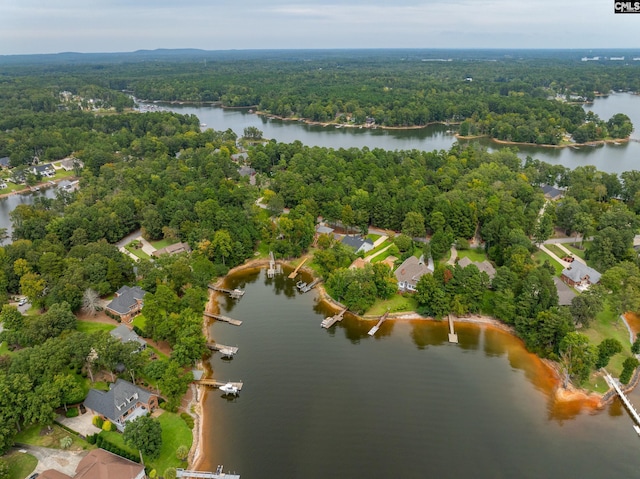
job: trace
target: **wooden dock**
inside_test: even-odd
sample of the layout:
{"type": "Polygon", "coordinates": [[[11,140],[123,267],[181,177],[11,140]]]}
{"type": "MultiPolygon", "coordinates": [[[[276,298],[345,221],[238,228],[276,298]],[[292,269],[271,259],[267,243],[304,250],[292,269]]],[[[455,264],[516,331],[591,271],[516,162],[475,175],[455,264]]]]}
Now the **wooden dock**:
{"type": "Polygon", "coordinates": [[[227,384],[230,384],[238,389],[240,392],[244,384],[242,382],[220,381],[213,379],[202,379],[197,381],[193,381],[197,384],[214,387],[214,388],[218,388],[227,384]]]}
{"type": "Polygon", "coordinates": [[[388,318],[389,312],[388,310],[384,315],[380,317],[378,322],[368,333],[369,336],[374,336],[376,332],[377,332],[384,321],[388,318]]]}
{"type": "Polygon", "coordinates": [[[632,418],[634,422],[634,428],[636,432],[640,435],[640,415],[628,398],[622,390],[617,380],[611,377],[609,373],[605,371],[604,376],[606,381],[616,392],[625,406],[632,418]]]}
{"type": "Polygon", "coordinates": [[[215,286],[216,285],[209,284],[208,286],[211,290],[227,294],[232,298],[234,299],[238,299],[244,296],[245,292],[244,290],[237,289],[231,290],[215,286]]]}
{"type": "Polygon", "coordinates": [[[241,320],[237,320],[229,317],[217,314],[210,313],[205,311],[203,314],[207,317],[210,318],[229,323],[236,326],[240,326],[243,322],[241,320]]]}
{"type": "Polygon", "coordinates": [[[176,468],[176,477],[181,478],[193,478],[216,479],[240,479],[240,475],[235,474],[223,473],[223,466],[218,466],[215,473],[213,472],[199,471],[187,470],[180,468],[176,468]]]}
{"type": "Polygon", "coordinates": [[[269,263],[269,267],[267,271],[267,274],[268,278],[274,278],[276,274],[280,272],[280,265],[276,265],[274,255],[272,251],[271,250],[269,254],[270,258],[269,263]]]}
{"type": "Polygon", "coordinates": [[[304,257],[302,261],[288,277],[290,279],[294,279],[297,275],[299,270],[306,261],[307,261],[308,257],[304,257]]]}
{"type": "Polygon", "coordinates": [[[300,286],[298,286],[299,290],[301,293],[305,293],[309,291],[315,287],[320,281],[320,279],[315,279],[310,283],[308,284],[304,283],[300,286]]]}
{"type": "Polygon", "coordinates": [[[222,344],[216,343],[210,343],[206,346],[211,350],[220,352],[222,357],[232,357],[237,353],[239,349],[238,347],[228,346],[222,344]]]}
{"type": "Polygon", "coordinates": [[[345,308],[339,313],[331,317],[327,317],[321,322],[321,326],[326,329],[328,329],[332,327],[335,323],[340,321],[342,320],[344,315],[347,310],[347,308],[345,308]]]}
{"type": "Polygon", "coordinates": [[[449,331],[448,338],[449,342],[458,344],[458,337],[456,333],[455,333],[453,320],[451,315],[448,316],[449,326],[449,331]]]}

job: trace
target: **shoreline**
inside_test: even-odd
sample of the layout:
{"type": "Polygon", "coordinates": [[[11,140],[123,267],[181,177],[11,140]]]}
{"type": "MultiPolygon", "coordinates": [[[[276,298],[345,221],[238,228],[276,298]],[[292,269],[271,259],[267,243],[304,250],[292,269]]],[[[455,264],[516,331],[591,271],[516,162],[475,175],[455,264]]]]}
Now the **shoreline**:
{"type": "Polygon", "coordinates": [[[631,139],[630,137],[619,139],[612,139],[598,140],[582,143],[576,143],[555,145],[549,144],[542,144],[502,140],[490,137],[487,135],[474,135],[464,136],[457,133],[454,136],[459,140],[470,140],[482,138],[486,138],[495,143],[503,145],[526,146],[548,148],[565,148],[569,147],[574,148],[589,146],[587,147],[594,147],[609,144],[614,144],[629,143],[631,139]]]}
{"type": "Polygon", "coordinates": [[[74,176],[70,176],[68,177],[61,178],[50,180],[32,186],[34,187],[25,186],[25,188],[20,190],[15,190],[8,193],[4,193],[0,194],[0,199],[10,197],[15,195],[34,192],[32,188],[46,188],[54,186],[63,181],[74,181],[78,178],[74,176]]]}
{"type": "MultiPolygon", "coordinates": [[[[562,374],[559,364],[548,359],[544,359],[534,355],[545,367],[553,378],[555,388],[549,393],[554,400],[563,403],[580,402],[592,410],[601,410],[614,401],[617,396],[611,388],[605,394],[590,391],[577,387],[570,383],[567,388],[562,386],[562,374]]],[[[196,419],[194,429],[194,438],[189,457],[189,464],[197,470],[203,460],[204,428],[206,413],[204,406],[207,392],[205,386],[195,386],[194,394],[195,412],[188,411],[196,419]]],[[[506,333],[521,341],[515,332],[514,328],[490,316],[481,314],[472,314],[465,317],[456,317],[453,321],[497,329],[506,333]]],[[[264,258],[251,260],[230,270],[225,276],[220,278],[215,282],[215,286],[223,286],[228,276],[242,271],[262,269],[269,266],[269,260],[264,258]]],[[[443,322],[431,317],[424,316],[414,311],[390,313],[388,320],[401,321],[422,321],[443,322]]],[[[315,288],[318,293],[318,300],[335,312],[341,311],[344,307],[341,303],[330,297],[321,281],[315,288]]],[[[634,389],[640,381],[640,368],[637,368],[633,378],[623,389],[625,393],[634,389]]],[[[371,321],[378,320],[379,316],[360,316],[349,311],[346,313],[362,321],[371,321]]],[[[213,305],[216,292],[211,290],[205,311],[210,311],[213,305]]],[[[213,340],[210,336],[208,326],[210,322],[206,319],[203,323],[203,331],[208,342],[213,340]]],[[[304,265],[300,270],[316,278],[315,272],[304,265]]],[[[276,263],[294,269],[294,267],[287,261],[277,259],[276,263]]]]}

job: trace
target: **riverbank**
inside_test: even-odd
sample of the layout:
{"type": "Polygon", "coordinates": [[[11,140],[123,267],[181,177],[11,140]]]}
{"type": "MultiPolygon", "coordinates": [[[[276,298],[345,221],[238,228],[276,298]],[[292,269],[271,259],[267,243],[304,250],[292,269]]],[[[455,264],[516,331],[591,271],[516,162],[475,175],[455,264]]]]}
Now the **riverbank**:
{"type": "Polygon", "coordinates": [[[464,140],[472,140],[482,138],[487,138],[491,141],[497,144],[504,145],[550,148],[566,148],[595,147],[607,144],[616,144],[616,145],[629,142],[631,138],[598,140],[584,143],[566,143],[558,145],[510,141],[493,138],[487,135],[474,135],[464,136],[457,133],[454,135],[457,139],[464,140]]]}
{"type": "Polygon", "coordinates": [[[74,181],[78,178],[72,176],[50,180],[45,181],[32,186],[25,186],[23,189],[11,191],[12,192],[0,194],[0,199],[10,197],[18,194],[29,193],[33,192],[37,188],[47,188],[58,184],[63,181],[74,181]]]}

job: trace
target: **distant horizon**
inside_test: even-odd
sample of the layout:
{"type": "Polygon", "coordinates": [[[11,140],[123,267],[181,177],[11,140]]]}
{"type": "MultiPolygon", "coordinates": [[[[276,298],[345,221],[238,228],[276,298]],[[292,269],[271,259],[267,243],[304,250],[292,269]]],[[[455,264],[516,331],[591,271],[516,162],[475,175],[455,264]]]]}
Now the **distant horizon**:
{"type": "Polygon", "coordinates": [[[567,0],[560,5],[554,0],[532,0],[514,3],[510,0],[397,0],[392,4],[382,0],[246,0],[242,2],[198,0],[135,0],[103,0],[89,4],[81,0],[59,0],[51,4],[37,0],[3,0],[0,4],[0,18],[5,19],[0,34],[0,55],[41,55],[69,52],[105,53],[133,52],[143,50],[196,48],[208,51],[246,50],[283,50],[295,45],[297,49],[425,49],[500,49],[507,45],[512,49],[615,49],[640,48],[640,15],[615,14],[613,2],[600,0],[567,0]]]}

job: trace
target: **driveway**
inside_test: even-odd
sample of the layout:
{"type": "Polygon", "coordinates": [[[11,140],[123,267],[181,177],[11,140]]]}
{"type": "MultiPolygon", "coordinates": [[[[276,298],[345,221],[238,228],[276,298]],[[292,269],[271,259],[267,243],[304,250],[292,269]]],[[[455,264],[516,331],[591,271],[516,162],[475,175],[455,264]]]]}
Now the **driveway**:
{"type": "Polygon", "coordinates": [[[85,437],[92,434],[101,432],[99,431],[101,430],[92,424],[93,415],[87,412],[71,419],[61,415],[57,417],[56,420],[65,426],[85,437]]]}
{"type": "Polygon", "coordinates": [[[86,450],[76,451],[69,451],[29,445],[22,445],[15,449],[24,450],[38,459],[38,464],[33,472],[41,473],[46,470],[50,469],[54,469],[70,476],[73,477],[80,461],[90,452],[86,450]]]}

